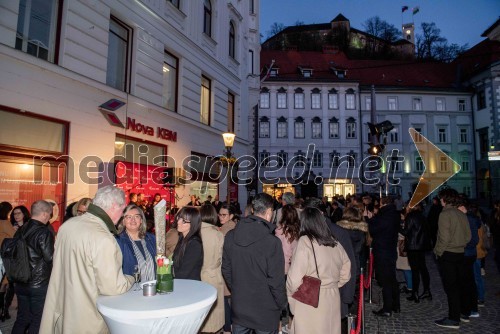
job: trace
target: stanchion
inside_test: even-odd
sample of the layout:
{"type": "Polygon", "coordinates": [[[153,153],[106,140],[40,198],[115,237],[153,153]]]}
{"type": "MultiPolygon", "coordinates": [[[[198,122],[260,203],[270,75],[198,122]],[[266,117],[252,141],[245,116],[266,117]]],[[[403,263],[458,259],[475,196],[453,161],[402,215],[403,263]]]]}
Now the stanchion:
{"type": "Polygon", "coordinates": [[[373,256],[372,249],[370,246],[369,253],[369,268],[367,277],[368,281],[369,282],[365,282],[365,288],[367,288],[370,290],[368,291],[369,297],[369,304],[372,304],[372,285],[371,283],[373,271],[373,256]]]}
{"type": "Polygon", "coordinates": [[[347,317],[347,333],[351,334],[355,334],[355,327],[356,315],[349,313],[347,317]]]}

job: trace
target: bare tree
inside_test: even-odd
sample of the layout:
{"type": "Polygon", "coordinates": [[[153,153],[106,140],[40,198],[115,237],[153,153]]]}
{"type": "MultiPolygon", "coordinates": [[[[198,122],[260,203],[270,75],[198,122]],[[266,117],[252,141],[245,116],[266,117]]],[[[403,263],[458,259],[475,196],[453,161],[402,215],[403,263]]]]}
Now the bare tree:
{"type": "Polygon", "coordinates": [[[375,16],[365,21],[363,25],[367,33],[382,39],[388,42],[395,42],[401,38],[401,34],[399,30],[393,25],[379,18],[379,16],[375,16]]]}
{"type": "Polygon", "coordinates": [[[285,27],[283,23],[280,23],[274,22],[271,26],[269,31],[267,31],[268,38],[269,38],[276,35],[285,29],[285,27]]]}
{"type": "Polygon", "coordinates": [[[435,23],[430,23],[422,22],[421,27],[422,33],[416,35],[416,47],[417,57],[420,59],[430,60],[451,61],[460,53],[468,49],[468,45],[459,46],[458,44],[449,44],[446,38],[440,35],[441,31],[437,27],[435,23]]]}

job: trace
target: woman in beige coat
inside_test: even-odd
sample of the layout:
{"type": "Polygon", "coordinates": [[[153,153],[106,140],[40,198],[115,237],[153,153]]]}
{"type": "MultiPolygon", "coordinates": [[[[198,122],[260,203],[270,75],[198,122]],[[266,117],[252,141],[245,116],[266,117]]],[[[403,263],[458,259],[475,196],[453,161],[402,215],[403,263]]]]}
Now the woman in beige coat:
{"type": "Polygon", "coordinates": [[[316,334],[341,334],[341,312],[339,288],[349,281],[351,263],[344,249],[332,235],[325,221],[323,214],[317,208],[305,208],[301,216],[301,235],[294,253],[287,278],[287,293],[291,311],[295,315],[291,328],[291,333],[300,334],[305,333],[316,334]],[[301,284],[304,275],[317,277],[315,258],[321,284],[318,308],[296,301],[292,296],[301,284]]]}
{"type": "Polygon", "coordinates": [[[210,204],[204,204],[200,209],[202,223],[201,230],[201,235],[203,246],[204,257],[201,272],[201,280],[214,286],[217,290],[217,299],[211,309],[200,331],[210,333],[218,332],[224,326],[224,283],[221,270],[223,245],[224,241],[224,236],[215,225],[217,222],[217,213],[215,208],[210,204]]]}

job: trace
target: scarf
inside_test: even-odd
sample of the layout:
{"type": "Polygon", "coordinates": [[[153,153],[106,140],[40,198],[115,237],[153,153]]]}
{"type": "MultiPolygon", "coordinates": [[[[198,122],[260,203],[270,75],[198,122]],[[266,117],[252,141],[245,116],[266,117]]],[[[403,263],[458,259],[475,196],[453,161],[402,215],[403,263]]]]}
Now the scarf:
{"type": "Polygon", "coordinates": [[[132,245],[133,250],[138,264],[141,275],[141,281],[144,282],[150,281],[156,279],[154,271],[154,263],[150,253],[147,248],[146,243],[144,238],[140,239],[141,244],[144,250],[146,257],[146,259],[128,232],[126,232],[132,245]]]}
{"type": "Polygon", "coordinates": [[[104,222],[109,230],[113,235],[117,235],[117,230],[113,222],[107,213],[101,208],[93,204],[89,204],[87,211],[89,213],[90,213],[99,218],[104,222]]]}

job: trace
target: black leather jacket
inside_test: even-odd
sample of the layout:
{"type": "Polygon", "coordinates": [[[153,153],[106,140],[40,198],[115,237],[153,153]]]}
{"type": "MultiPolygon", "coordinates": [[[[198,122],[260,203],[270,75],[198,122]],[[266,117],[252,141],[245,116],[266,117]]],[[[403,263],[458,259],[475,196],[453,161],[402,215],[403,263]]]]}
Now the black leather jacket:
{"type": "Polygon", "coordinates": [[[30,281],[26,284],[18,283],[32,288],[39,288],[48,286],[52,269],[52,265],[54,249],[54,237],[48,228],[48,226],[37,220],[32,219],[16,232],[25,235],[29,234],[26,239],[29,252],[29,259],[32,276],[30,281]]]}
{"type": "Polygon", "coordinates": [[[431,250],[431,240],[427,223],[425,216],[421,212],[417,211],[412,211],[407,214],[404,224],[404,229],[402,233],[405,237],[405,249],[408,251],[427,251],[431,250]]]}

